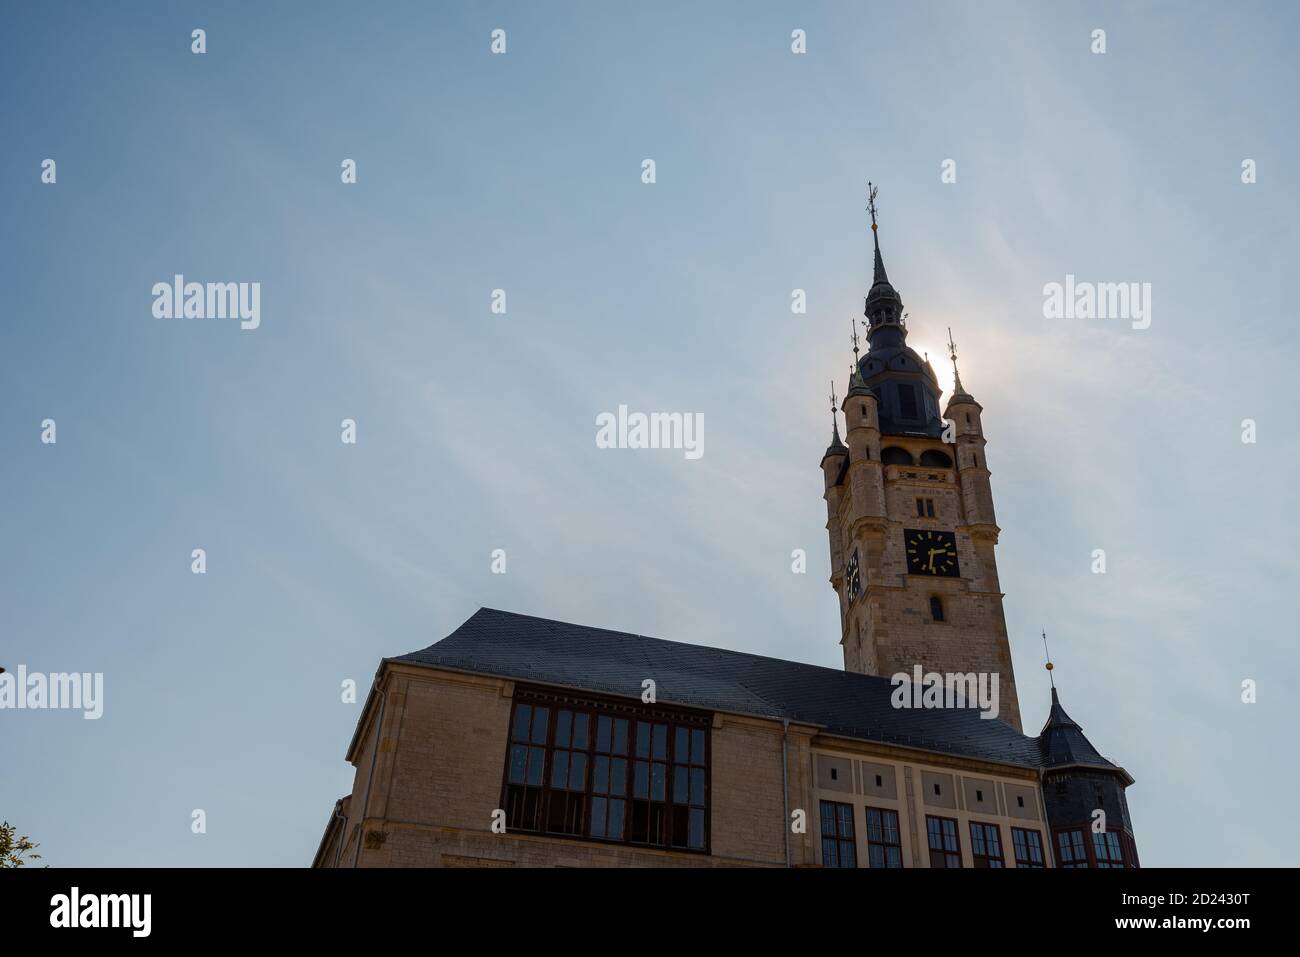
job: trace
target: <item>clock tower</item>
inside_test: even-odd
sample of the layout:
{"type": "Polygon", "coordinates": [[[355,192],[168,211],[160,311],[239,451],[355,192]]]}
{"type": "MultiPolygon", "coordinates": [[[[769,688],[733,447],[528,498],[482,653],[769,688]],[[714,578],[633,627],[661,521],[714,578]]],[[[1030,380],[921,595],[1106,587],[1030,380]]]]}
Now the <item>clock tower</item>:
{"type": "Polygon", "coordinates": [[[980,406],[964,389],[956,370],[956,351],[949,338],[955,377],[954,390],[940,414],[941,391],[931,364],[906,345],[907,329],[900,295],[888,279],[880,252],[874,186],[869,192],[874,251],[873,279],[864,307],[868,351],[859,355],[855,323],[854,360],[842,405],[846,431],[842,440],[835,420],[832,442],[822,460],[831,560],[831,581],[840,601],[845,670],[887,677],[915,671],[997,676],[1000,718],[1018,729],[1021,725],[995,556],[999,530],[995,519],[980,406]]]}

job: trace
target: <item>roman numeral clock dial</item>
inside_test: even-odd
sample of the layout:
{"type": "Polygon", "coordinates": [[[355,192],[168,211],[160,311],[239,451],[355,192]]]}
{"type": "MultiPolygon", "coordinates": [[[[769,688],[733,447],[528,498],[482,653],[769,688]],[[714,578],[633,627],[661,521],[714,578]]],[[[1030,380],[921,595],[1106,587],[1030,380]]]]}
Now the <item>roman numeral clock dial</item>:
{"type": "Polygon", "coordinates": [[[946,577],[959,577],[959,569],[955,533],[943,531],[904,529],[904,537],[908,570],[910,574],[946,577]]]}

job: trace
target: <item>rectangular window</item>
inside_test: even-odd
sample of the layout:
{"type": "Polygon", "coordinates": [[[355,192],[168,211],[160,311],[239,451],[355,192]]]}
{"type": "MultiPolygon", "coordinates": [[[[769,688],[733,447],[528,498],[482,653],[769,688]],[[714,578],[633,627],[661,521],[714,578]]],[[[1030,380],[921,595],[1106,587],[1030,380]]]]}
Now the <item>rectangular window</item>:
{"type": "Polygon", "coordinates": [[[956,820],[932,816],[926,816],[930,859],[930,866],[934,868],[961,868],[961,858],[956,820]]]}
{"type": "Polygon", "coordinates": [[[978,822],[970,822],[973,867],[978,868],[1003,868],[1005,864],[1000,841],[1000,830],[997,825],[978,822]]]}
{"type": "Polygon", "coordinates": [[[1012,827],[1011,831],[1013,840],[1013,850],[1016,867],[1021,868],[1045,868],[1045,863],[1040,833],[1036,830],[1017,828],[1012,827]]]}
{"type": "Polygon", "coordinates": [[[1125,865],[1118,831],[1092,832],[1095,866],[1099,868],[1123,868],[1125,865]]]}
{"type": "Polygon", "coordinates": [[[820,806],[823,867],[834,868],[857,868],[853,815],[852,805],[834,802],[821,801],[820,806]]]}
{"type": "Polygon", "coordinates": [[[1080,829],[1057,832],[1058,865],[1064,868],[1086,868],[1090,866],[1088,860],[1084,840],[1084,831],[1080,829]]]}
{"type": "Polygon", "coordinates": [[[866,826],[870,868],[899,868],[903,866],[901,852],[901,842],[897,811],[866,807],[866,826]]]}
{"type": "Polygon", "coordinates": [[[644,708],[619,703],[548,695],[544,692],[522,689],[516,692],[503,790],[507,829],[696,851],[708,850],[708,716],[644,708]]]}
{"type": "Polygon", "coordinates": [[[918,420],[918,408],[917,397],[914,385],[907,383],[899,383],[896,388],[899,401],[899,418],[903,420],[918,420]]]}

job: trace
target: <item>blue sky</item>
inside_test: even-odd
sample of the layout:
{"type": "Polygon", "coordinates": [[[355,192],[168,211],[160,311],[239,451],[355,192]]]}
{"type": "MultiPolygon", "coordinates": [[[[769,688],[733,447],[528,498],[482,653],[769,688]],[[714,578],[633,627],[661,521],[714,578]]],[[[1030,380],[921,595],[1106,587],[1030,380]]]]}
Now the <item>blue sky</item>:
{"type": "Polygon", "coordinates": [[[982,403],[1001,537],[998,557],[1025,727],[1037,730],[1049,704],[1039,631],[1049,630],[1062,701],[1098,747],[1137,777],[1129,796],[1143,863],[1181,866],[1294,863],[1296,510],[1295,331],[1297,13],[1285,4],[944,4],[454,4],[6,5],[0,35],[3,338],[0,359],[0,666],[105,673],[105,715],[0,711],[0,815],[34,837],[52,865],[306,865],[352,770],[342,759],[360,707],[339,702],[341,680],[367,685],[380,658],[431,644],[482,605],[839,667],[837,605],[829,584],[819,461],[829,437],[828,380],[848,372],[848,326],[868,283],[865,180],[880,183],[881,236],[890,275],[910,311],[911,345],[938,361],[951,325],[966,387],[982,403]],[[262,326],[153,319],[151,286],[178,273],[202,281],[261,281],[262,326]],[[596,449],[594,416],[618,407],[703,412],[706,455],[596,449]],[[1152,324],[1043,318],[1042,287],[1065,278],[1152,283],[1152,324]],[[490,55],[489,32],[507,30],[507,55],[490,55]],[[341,419],[358,421],[357,445],[339,442],[341,419]],[[808,574],[790,574],[793,548],[808,550],[808,574]],[[208,574],[190,574],[190,552],[207,549],[208,574]],[[808,290],[808,314],[790,313],[793,288],[808,290]],[[1242,679],[1259,681],[1258,704],[1240,702],[1242,679]],[[342,159],[357,160],[358,184],[340,184],[342,159]],[[191,809],[207,811],[208,834],[190,833],[191,809]],[[489,312],[492,289],[507,290],[507,315],[489,312]],[[792,29],[807,30],[808,54],[790,53],[792,29]],[[58,421],[57,445],[39,442],[43,419],[58,421]],[[193,28],[207,30],[207,54],[189,52],[193,28]],[[1090,573],[1094,548],[1107,550],[1107,575],[1090,573]],[[57,184],[39,182],[44,158],[57,160],[57,184]],[[490,573],[494,548],[508,553],[508,574],[490,573]],[[1107,30],[1107,53],[1089,52],[1094,28],[1107,30]],[[1241,184],[1243,159],[1257,161],[1258,183],[1241,184]],[[1257,420],[1258,442],[1242,444],[1242,419],[1257,420]],[[640,182],[642,159],[657,161],[657,183],[640,182]],[[957,183],[939,181],[944,159],[957,161],[957,183]]]}

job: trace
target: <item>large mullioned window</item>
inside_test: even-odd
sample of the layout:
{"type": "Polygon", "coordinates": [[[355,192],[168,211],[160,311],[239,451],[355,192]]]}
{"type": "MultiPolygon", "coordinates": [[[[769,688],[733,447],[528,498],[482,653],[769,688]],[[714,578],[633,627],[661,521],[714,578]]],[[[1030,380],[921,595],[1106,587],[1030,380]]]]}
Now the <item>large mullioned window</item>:
{"type": "Polygon", "coordinates": [[[903,868],[898,814],[894,810],[866,807],[866,816],[869,868],[903,868]]]}
{"type": "Polygon", "coordinates": [[[517,691],[511,718],[503,794],[507,830],[531,832],[693,851],[708,850],[709,716],[646,708],[616,702],[548,694],[524,689],[517,691]]]}
{"type": "Polygon", "coordinates": [[[956,820],[934,816],[926,816],[927,830],[930,858],[930,867],[935,868],[961,868],[961,856],[956,820]]]}
{"type": "Polygon", "coordinates": [[[820,801],[820,815],[822,846],[822,863],[825,868],[857,868],[855,835],[852,805],[836,802],[820,801]]]}
{"type": "Polygon", "coordinates": [[[1017,868],[1045,868],[1045,862],[1040,832],[1035,829],[1011,828],[1015,863],[1017,868]]]}

